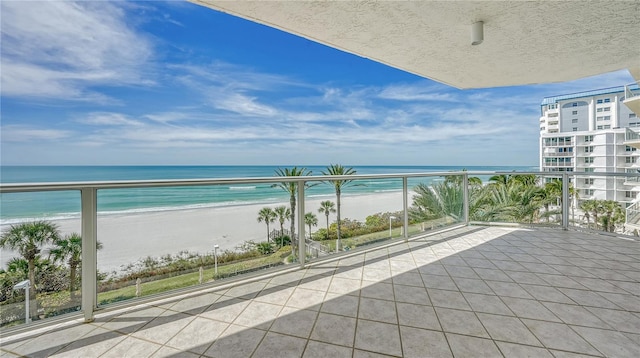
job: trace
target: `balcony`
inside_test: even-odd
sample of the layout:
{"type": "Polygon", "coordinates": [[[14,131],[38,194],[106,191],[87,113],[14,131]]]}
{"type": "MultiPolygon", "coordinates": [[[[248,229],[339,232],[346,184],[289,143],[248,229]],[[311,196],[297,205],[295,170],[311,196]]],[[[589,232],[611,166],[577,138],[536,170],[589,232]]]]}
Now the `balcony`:
{"type": "Polygon", "coordinates": [[[397,356],[429,355],[438,356],[539,356],[575,353],[596,356],[636,357],[640,349],[637,338],[640,321],[638,314],[640,248],[637,242],[571,231],[471,226],[452,230],[435,235],[346,257],[275,276],[258,277],[255,281],[231,287],[218,287],[107,313],[98,313],[93,323],[67,322],[54,330],[44,329],[3,338],[3,352],[28,356],[146,356],[201,355],[205,357],[333,356],[358,356],[376,353],[397,356]]]}
{"type": "Polygon", "coordinates": [[[553,151],[555,152],[545,152],[543,153],[543,157],[571,157],[573,156],[573,152],[557,152],[553,151]]]}
{"type": "Polygon", "coordinates": [[[548,167],[573,167],[573,163],[569,162],[550,162],[548,162],[543,163],[543,166],[548,167]]]}
{"type": "Polygon", "coordinates": [[[630,129],[631,128],[626,128],[625,131],[625,137],[624,144],[635,148],[640,148],[640,134],[634,130],[630,129]]]}
{"type": "Polygon", "coordinates": [[[637,87],[640,82],[636,82],[631,84],[625,85],[625,98],[623,102],[626,106],[630,109],[638,116],[640,116],[640,89],[637,87]]]}
{"type": "MultiPolygon", "coordinates": [[[[579,354],[594,356],[636,357],[640,349],[636,336],[640,326],[638,299],[640,295],[640,243],[632,239],[591,232],[588,227],[570,231],[570,200],[562,200],[557,217],[539,221],[544,225],[508,226],[469,221],[469,210],[476,197],[471,186],[462,185],[461,215],[458,221],[446,222],[439,228],[413,230],[407,221],[389,230],[388,240],[316,258],[301,254],[296,264],[250,273],[238,279],[221,279],[214,282],[197,284],[189,290],[129,300],[126,304],[103,305],[95,311],[96,273],[86,264],[83,273],[82,317],[78,313],[2,332],[2,353],[7,356],[66,356],[99,357],[192,355],[205,357],[340,356],[363,356],[378,354],[393,356],[542,356],[579,354]]],[[[303,177],[293,179],[258,179],[16,185],[0,185],[0,191],[16,193],[80,188],[82,205],[83,241],[95,240],[103,226],[95,226],[97,190],[120,190],[131,187],[222,185],[258,185],[285,180],[301,183],[343,177],[303,177]]],[[[407,211],[408,182],[443,177],[468,182],[468,176],[504,175],[506,180],[523,173],[472,173],[466,172],[376,176],[352,176],[347,179],[368,180],[397,179],[404,186],[398,196],[402,210],[407,211]]],[[[554,174],[549,177],[569,179],[612,176],[605,174],[554,174]]],[[[95,259],[95,251],[83,252],[84,263],[95,259]]],[[[297,186],[304,205],[308,204],[304,185],[297,186]]],[[[560,198],[570,198],[567,183],[560,198]]],[[[299,253],[305,252],[305,240],[299,241],[299,253]]],[[[304,236],[304,224],[298,231],[304,236]]]]}

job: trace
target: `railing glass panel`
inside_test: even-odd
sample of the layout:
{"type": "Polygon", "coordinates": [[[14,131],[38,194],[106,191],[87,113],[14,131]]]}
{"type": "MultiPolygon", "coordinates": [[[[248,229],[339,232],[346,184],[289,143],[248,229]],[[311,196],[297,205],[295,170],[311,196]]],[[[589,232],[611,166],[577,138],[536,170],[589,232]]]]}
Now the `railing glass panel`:
{"type": "Polygon", "coordinates": [[[316,217],[318,226],[306,224],[305,230],[308,238],[306,242],[307,259],[314,260],[341,252],[360,249],[367,246],[403,236],[404,215],[403,210],[403,183],[401,178],[375,178],[356,180],[338,180],[322,182],[314,181],[306,183],[312,187],[306,191],[305,200],[305,212],[316,217]],[[338,208],[338,199],[336,191],[337,186],[340,190],[340,208],[338,208]],[[340,217],[340,223],[338,226],[338,213],[340,217]],[[338,228],[340,232],[338,237],[338,228]]]}
{"type": "Polygon", "coordinates": [[[99,189],[98,194],[98,240],[101,247],[98,251],[98,306],[172,290],[209,283],[218,280],[284,264],[291,251],[291,241],[287,223],[289,219],[288,198],[283,191],[268,184],[226,184],[203,186],[138,188],[126,189],[99,189]],[[268,239],[262,210],[265,206],[270,208],[270,230],[268,239]],[[278,220],[283,217],[282,226],[278,220]]]}
{"type": "Polygon", "coordinates": [[[572,209],[571,222],[574,226],[598,231],[615,232],[621,234],[637,235],[637,231],[640,227],[640,211],[638,199],[640,188],[634,180],[638,177],[621,174],[590,173],[572,175],[574,182],[578,183],[575,205],[572,209]],[[589,183],[588,189],[580,188],[581,183],[589,183]]]}
{"type": "Polygon", "coordinates": [[[81,270],[80,204],[80,195],[78,191],[61,191],[6,193],[0,194],[1,209],[0,270],[0,327],[4,328],[36,321],[66,313],[78,311],[81,305],[81,270]],[[28,306],[26,301],[27,293],[29,297],[28,306]]]}
{"type": "Polygon", "coordinates": [[[408,204],[409,220],[409,236],[413,236],[443,227],[465,222],[464,213],[464,204],[463,181],[464,175],[460,174],[450,174],[452,175],[434,176],[419,178],[410,178],[408,181],[409,185],[409,200],[408,204]]]}
{"type": "Polygon", "coordinates": [[[509,173],[507,174],[496,174],[479,184],[473,185],[477,180],[470,179],[469,200],[469,211],[470,221],[483,222],[497,222],[527,224],[541,224],[562,225],[562,177],[557,174],[545,176],[534,174],[527,174],[509,173]]]}

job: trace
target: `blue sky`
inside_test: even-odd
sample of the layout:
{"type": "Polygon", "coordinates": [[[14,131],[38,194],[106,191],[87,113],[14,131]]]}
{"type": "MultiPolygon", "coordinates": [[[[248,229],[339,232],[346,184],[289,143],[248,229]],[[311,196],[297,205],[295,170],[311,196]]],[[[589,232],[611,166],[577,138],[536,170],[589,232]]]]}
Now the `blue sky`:
{"type": "Polygon", "coordinates": [[[332,162],[350,165],[537,165],[540,103],[543,97],[620,85],[634,81],[626,70],[565,83],[463,91],[272,29],[189,3],[144,1],[136,2],[0,1],[2,38],[1,57],[1,161],[3,165],[183,165],[325,165],[332,162]]]}

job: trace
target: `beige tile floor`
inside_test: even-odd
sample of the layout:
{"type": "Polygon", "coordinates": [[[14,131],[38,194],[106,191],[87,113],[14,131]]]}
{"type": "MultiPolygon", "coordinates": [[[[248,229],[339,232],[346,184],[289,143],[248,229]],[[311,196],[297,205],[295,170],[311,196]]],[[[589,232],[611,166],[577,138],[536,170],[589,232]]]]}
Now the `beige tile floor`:
{"type": "Polygon", "coordinates": [[[28,356],[33,357],[346,357],[584,357],[589,356],[640,357],[640,242],[601,235],[551,229],[532,229],[471,226],[426,238],[355,255],[301,270],[225,289],[211,289],[186,296],[170,298],[116,312],[103,313],[91,324],[72,322],[53,327],[3,338],[0,357],[28,356]]]}

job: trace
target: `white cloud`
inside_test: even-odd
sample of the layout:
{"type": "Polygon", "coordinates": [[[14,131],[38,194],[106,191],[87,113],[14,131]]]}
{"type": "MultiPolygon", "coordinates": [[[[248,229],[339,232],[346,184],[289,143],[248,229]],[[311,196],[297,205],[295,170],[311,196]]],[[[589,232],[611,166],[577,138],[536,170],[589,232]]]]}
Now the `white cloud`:
{"type": "Polygon", "coordinates": [[[58,130],[46,128],[40,128],[32,126],[16,125],[3,125],[1,128],[1,134],[2,142],[31,142],[52,141],[56,141],[72,137],[73,133],[65,130],[58,130]]]}
{"type": "Polygon", "coordinates": [[[151,83],[143,74],[144,64],[152,57],[152,46],[148,39],[138,34],[128,25],[125,12],[115,4],[110,2],[26,1],[1,1],[0,6],[2,13],[2,95],[26,98],[46,98],[62,100],[75,100],[106,101],[107,97],[90,88],[95,85],[147,85],[151,83]]]}
{"type": "Polygon", "coordinates": [[[380,98],[401,101],[419,101],[442,102],[456,102],[459,100],[450,93],[443,92],[444,85],[428,85],[423,82],[420,82],[415,84],[393,84],[382,89],[377,96],[380,98]]]}
{"type": "Polygon", "coordinates": [[[141,126],[142,124],[140,121],[134,120],[130,118],[126,115],[118,113],[102,112],[94,112],[77,119],[78,122],[85,124],[100,126],[141,126]]]}

